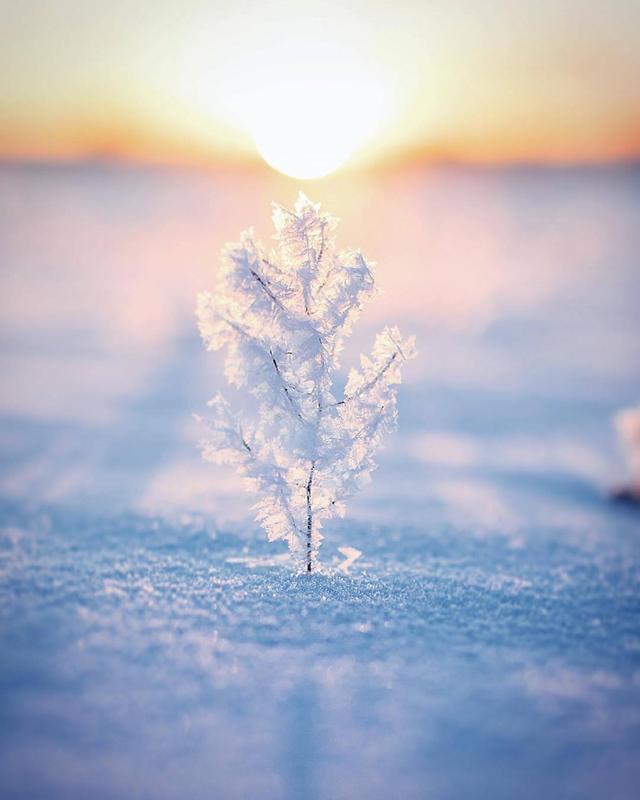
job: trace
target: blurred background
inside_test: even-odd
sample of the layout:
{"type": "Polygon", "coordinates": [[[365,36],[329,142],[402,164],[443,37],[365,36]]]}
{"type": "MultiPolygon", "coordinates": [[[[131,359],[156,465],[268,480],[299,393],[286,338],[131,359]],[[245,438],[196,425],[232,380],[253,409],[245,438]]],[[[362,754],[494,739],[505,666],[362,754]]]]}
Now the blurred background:
{"type": "MultiPolygon", "coordinates": [[[[268,240],[271,200],[291,206],[300,188],[341,219],[340,243],[361,248],[377,264],[382,296],[366,310],[345,362],[369,345],[376,327],[389,320],[419,334],[421,357],[408,371],[401,432],[419,463],[445,471],[441,501],[502,506],[493,489],[474,473],[489,470],[560,471],[597,491],[625,475],[608,422],[613,411],[640,396],[640,168],[640,7],[630,0],[607,4],[570,0],[550,6],[532,2],[322,3],[119,2],[105,4],[68,0],[2,3],[0,114],[1,373],[2,492],[6,497],[143,506],[208,504],[225,477],[199,464],[190,417],[218,387],[221,359],[201,351],[192,315],[197,291],[214,285],[220,247],[251,224],[268,240]]],[[[420,476],[419,492],[435,490],[420,476]]]]}
{"type": "Polygon", "coordinates": [[[639,781],[640,673],[638,511],[608,501],[608,490],[631,479],[610,418],[640,400],[640,5],[636,0],[435,0],[280,2],[193,0],[0,0],[0,785],[2,798],[200,798],[297,800],[527,798],[633,798],[639,781]],[[363,551],[350,579],[300,583],[284,564],[285,544],[267,545],[236,475],[200,460],[193,416],[218,389],[248,410],[251,400],[224,387],[221,353],[206,353],[195,328],[196,292],[214,287],[220,249],[250,225],[268,243],[272,200],[291,208],[300,189],[341,220],[337,239],[375,261],[382,294],[367,307],[344,354],[344,374],[387,322],[417,336],[419,357],[407,367],[399,395],[400,425],[383,452],[372,484],[349,505],[347,519],[327,525],[321,559],[334,567],[345,544],[363,551]]]}

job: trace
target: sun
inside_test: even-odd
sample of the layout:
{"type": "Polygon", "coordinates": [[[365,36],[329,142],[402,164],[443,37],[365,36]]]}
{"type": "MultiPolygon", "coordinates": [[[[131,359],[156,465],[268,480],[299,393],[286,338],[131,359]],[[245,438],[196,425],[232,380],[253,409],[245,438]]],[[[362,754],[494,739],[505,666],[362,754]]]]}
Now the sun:
{"type": "Polygon", "coordinates": [[[251,118],[249,126],[258,152],[271,167],[292,177],[303,179],[310,179],[323,177],[339,168],[373,131],[376,119],[376,104],[365,97],[367,88],[348,80],[343,85],[329,75],[321,78],[298,81],[290,80],[266,86],[261,112],[251,118]]]}
{"type": "Polygon", "coordinates": [[[360,131],[353,125],[353,121],[335,113],[325,114],[322,109],[331,109],[335,102],[333,94],[329,87],[313,91],[313,100],[299,101],[300,92],[293,88],[277,93],[271,93],[271,105],[274,114],[253,122],[251,131],[258,153],[273,168],[289,176],[300,179],[311,179],[323,177],[339,168],[348,158],[361,140],[360,131]]]}
{"type": "Polygon", "coordinates": [[[227,105],[235,106],[236,115],[253,139],[257,152],[274,169],[297,179],[311,179],[326,176],[343,165],[356,150],[374,136],[384,115],[386,99],[386,86],[374,67],[335,42],[320,41],[272,48],[255,54],[244,63],[227,105]]]}

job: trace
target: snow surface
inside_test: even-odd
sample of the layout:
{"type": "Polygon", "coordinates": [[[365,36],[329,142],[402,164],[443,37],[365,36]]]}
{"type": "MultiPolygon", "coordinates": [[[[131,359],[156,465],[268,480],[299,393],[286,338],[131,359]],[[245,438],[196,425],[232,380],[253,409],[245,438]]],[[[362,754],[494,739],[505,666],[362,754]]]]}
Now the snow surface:
{"type": "MultiPolygon", "coordinates": [[[[1,798],[327,800],[635,797],[640,773],[640,514],[606,500],[606,488],[625,477],[610,423],[612,413],[640,397],[640,269],[640,177],[637,171],[441,171],[385,177],[380,185],[355,187],[354,209],[366,209],[343,238],[380,261],[379,281],[387,290],[379,316],[364,317],[344,362],[365,347],[380,320],[402,313],[402,326],[418,330],[421,356],[399,390],[400,430],[390,438],[371,487],[349,506],[347,519],[326,526],[322,574],[296,575],[283,543],[269,545],[247,511],[247,497],[233,474],[200,462],[191,417],[222,382],[216,357],[202,352],[193,321],[194,291],[211,283],[210,270],[221,244],[263,213],[271,199],[290,203],[298,187],[269,179],[88,166],[76,169],[4,167],[0,172],[0,232],[4,249],[1,366],[5,387],[0,404],[0,794],[1,798]],[[412,233],[404,259],[383,272],[399,235],[412,233]],[[362,552],[345,574],[341,567],[354,549],[362,552]],[[446,277],[431,264],[446,258],[446,277]]],[[[325,201],[347,221],[347,211],[325,201]]]]}

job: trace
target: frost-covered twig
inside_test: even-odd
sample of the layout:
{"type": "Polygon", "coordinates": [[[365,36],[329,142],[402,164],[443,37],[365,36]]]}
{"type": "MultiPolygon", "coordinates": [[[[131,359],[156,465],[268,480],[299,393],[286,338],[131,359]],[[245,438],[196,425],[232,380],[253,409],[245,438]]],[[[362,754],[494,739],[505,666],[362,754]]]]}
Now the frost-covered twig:
{"type": "Polygon", "coordinates": [[[385,433],[396,424],[396,387],[400,382],[400,365],[415,355],[414,337],[403,340],[397,328],[385,328],[377,337],[370,357],[361,357],[360,369],[351,371],[343,399],[335,400],[332,390],[342,344],[363,305],[376,292],[371,267],[359,251],[336,252],[335,243],[336,220],[300,194],[293,211],[274,205],[275,247],[267,253],[248,230],[238,243],[225,248],[217,292],[198,295],[199,330],[209,349],[228,348],[224,371],[232,386],[245,387],[258,398],[258,422],[250,429],[234,416],[221,395],[210,401],[212,412],[201,447],[205,458],[234,465],[263,496],[254,509],[270,540],[285,539],[293,551],[299,554],[308,572],[312,571],[322,537],[320,531],[323,520],[344,512],[344,503],[369,477],[375,466],[374,456],[385,433]]]}

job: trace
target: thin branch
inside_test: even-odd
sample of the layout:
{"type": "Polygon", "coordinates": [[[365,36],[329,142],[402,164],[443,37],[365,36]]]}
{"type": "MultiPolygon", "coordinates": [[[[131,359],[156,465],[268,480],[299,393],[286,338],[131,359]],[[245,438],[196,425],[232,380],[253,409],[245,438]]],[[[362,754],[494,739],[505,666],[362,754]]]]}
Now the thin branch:
{"type": "Polygon", "coordinates": [[[320,248],[318,254],[316,258],[316,268],[320,265],[324,252],[326,240],[325,233],[326,223],[322,220],[321,227],[321,243],[320,248]]]}
{"type": "MultiPolygon", "coordinates": [[[[317,333],[316,329],[310,321],[300,317],[284,305],[275,295],[268,285],[266,280],[252,269],[248,270],[258,282],[261,287],[276,307],[291,320],[306,326],[317,333]]],[[[273,264],[265,258],[262,258],[263,263],[274,268],[273,264]]],[[[305,309],[307,316],[310,314],[305,303],[305,309]]]]}
{"type": "Polygon", "coordinates": [[[365,433],[375,432],[380,423],[382,413],[386,404],[382,403],[380,407],[378,413],[378,417],[375,423],[373,431],[370,430],[368,422],[350,439],[354,442],[361,438],[365,433]]]}
{"type": "Polygon", "coordinates": [[[389,329],[387,329],[387,334],[393,343],[395,345],[403,360],[403,361],[407,361],[407,358],[402,349],[400,343],[396,341],[389,329]]]}
{"type": "Polygon", "coordinates": [[[251,334],[241,325],[225,317],[224,322],[248,339],[252,343],[267,354],[274,367],[275,372],[281,384],[281,387],[296,416],[304,423],[305,420],[298,406],[291,396],[289,389],[295,387],[290,387],[284,379],[277,361],[271,348],[267,348],[261,340],[251,334]]]}
{"type": "Polygon", "coordinates": [[[399,352],[395,352],[387,362],[371,380],[366,384],[362,386],[352,395],[345,396],[344,399],[333,404],[335,406],[343,405],[352,400],[360,396],[375,386],[378,381],[382,378],[395,360],[399,352]]]}
{"type": "Polygon", "coordinates": [[[306,490],[307,514],[307,571],[312,572],[312,549],[313,512],[312,497],[312,487],[316,461],[312,459],[306,490]]]}
{"type": "Polygon", "coordinates": [[[249,330],[237,322],[224,315],[221,315],[222,321],[242,336],[244,337],[257,347],[263,347],[262,343],[259,339],[249,332],[249,330]]]}
{"type": "Polygon", "coordinates": [[[327,283],[330,277],[336,272],[338,268],[334,265],[329,268],[326,274],[324,279],[320,286],[316,290],[316,294],[320,294],[323,290],[327,283]]]}
{"type": "Polygon", "coordinates": [[[261,259],[262,263],[269,267],[275,271],[280,271],[279,267],[278,267],[274,264],[270,260],[263,256],[261,259]]]}
{"type": "Polygon", "coordinates": [[[289,312],[279,299],[275,295],[269,287],[264,279],[253,269],[249,268],[250,273],[257,281],[261,287],[277,308],[288,316],[289,312]]]}
{"type": "MultiPolygon", "coordinates": [[[[306,251],[307,264],[311,269],[310,249],[309,240],[306,228],[303,228],[303,233],[306,251]]],[[[303,300],[304,304],[305,312],[308,316],[310,314],[309,309],[309,287],[303,284],[303,300]]]]}
{"type": "Polygon", "coordinates": [[[279,366],[271,348],[269,348],[269,354],[276,373],[281,383],[281,385],[287,399],[291,405],[294,412],[299,419],[303,422],[305,421],[299,409],[290,394],[288,386],[281,373],[279,366]]]}

